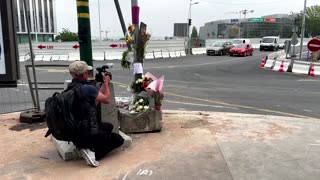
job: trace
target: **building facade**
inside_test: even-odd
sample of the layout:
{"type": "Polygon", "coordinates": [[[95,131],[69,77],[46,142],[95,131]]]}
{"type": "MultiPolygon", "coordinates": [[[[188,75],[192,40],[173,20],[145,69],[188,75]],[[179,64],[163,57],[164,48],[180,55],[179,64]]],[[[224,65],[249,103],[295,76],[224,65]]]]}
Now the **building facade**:
{"type": "MultiPolygon", "coordinates": [[[[30,9],[31,23],[31,36],[33,41],[38,42],[49,42],[54,41],[54,36],[57,32],[56,13],[55,0],[27,0],[30,9]]],[[[19,43],[24,43],[28,42],[27,28],[26,19],[26,12],[24,6],[24,0],[16,0],[17,10],[17,37],[19,43]]]]}
{"type": "Polygon", "coordinates": [[[294,17],[289,15],[281,14],[277,14],[273,15],[264,16],[259,18],[235,19],[229,19],[210,22],[205,24],[204,26],[200,27],[200,39],[220,39],[224,38],[228,39],[235,38],[261,38],[265,36],[279,36],[282,38],[289,38],[292,36],[292,32],[294,25],[294,17]]]}

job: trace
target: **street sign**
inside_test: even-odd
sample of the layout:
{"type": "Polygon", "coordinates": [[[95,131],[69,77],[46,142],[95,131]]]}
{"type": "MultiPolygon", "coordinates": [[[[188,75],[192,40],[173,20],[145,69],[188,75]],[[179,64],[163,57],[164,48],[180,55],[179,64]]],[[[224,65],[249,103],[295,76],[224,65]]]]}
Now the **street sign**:
{"type": "Polygon", "coordinates": [[[39,49],[53,49],[53,46],[52,45],[48,45],[46,46],[41,44],[37,46],[39,49]]]}
{"type": "Polygon", "coordinates": [[[291,44],[293,45],[297,45],[299,43],[297,34],[295,33],[294,32],[291,38],[291,44]]]}
{"type": "Polygon", "coordinates": [[[276,22],[276,19],[274,18],[266,18],[265,17],[264,22],[276,22]]]}
{"type": "Polygon", "coordinates": [[[320,40],[316,39],[313,39],[309,41],[307,45],[308,49],[312,52],[316,52],[320,50],[320,40]]]}
{"type": "Polygon", "coordinates": [[[126,48],[127,46],[127,44],[111,44],[110,47],[115,48],[117,47],[122,48],[126,48]]]}
{"type": "Polygon", "coordinates": [[[38,47],[39,49],[43,49],[47,47],[46,46],[40,45],[38,47]]]}
{"type": "Polygon", "coordinates": [[[71,46],[75,49],[78,49],[80,46],[76,44],[77,45],[71,46]]]}
{"type": "Polygon", "coordinates": [[[14,14],[17,14],[16,7],[16,1],[4,0],[0,0],[0,88],[11,87],[17,87],[17,80],[20,79],[18,48],[17,40],[16,27],[17,22],[14,14]]]}
{"type": "Polygon", "coordinates": [[[249,22],[264,22],[264,18],[251,18],[250,17],[249,22]]]}
{"type": "Polygon", "coordinates": [[[239,21],[239,19],[230,19],[230,22],[233,23],[238,23],[239,21]]]}

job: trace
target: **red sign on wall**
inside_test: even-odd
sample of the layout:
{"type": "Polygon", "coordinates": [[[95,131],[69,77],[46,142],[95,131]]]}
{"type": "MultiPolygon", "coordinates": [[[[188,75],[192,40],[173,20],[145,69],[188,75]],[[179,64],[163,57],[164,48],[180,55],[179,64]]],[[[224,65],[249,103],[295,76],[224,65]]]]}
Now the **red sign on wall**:
{"type": "Polygon", "coordinates": [[[266,18],[265,17],[264,22],[276,22],[276,18],[266,18]]]}

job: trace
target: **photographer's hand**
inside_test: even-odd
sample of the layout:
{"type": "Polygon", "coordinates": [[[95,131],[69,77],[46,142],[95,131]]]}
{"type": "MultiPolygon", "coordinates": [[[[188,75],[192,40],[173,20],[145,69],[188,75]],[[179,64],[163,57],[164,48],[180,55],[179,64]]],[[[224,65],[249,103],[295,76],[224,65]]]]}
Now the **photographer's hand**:
{"type": "Polygon", "coordinates": [[[103,73],[102,77],[103,75],[103,82],[108,85],[109,84],[111,80],[109,75],[104,75],[103,73]]]}

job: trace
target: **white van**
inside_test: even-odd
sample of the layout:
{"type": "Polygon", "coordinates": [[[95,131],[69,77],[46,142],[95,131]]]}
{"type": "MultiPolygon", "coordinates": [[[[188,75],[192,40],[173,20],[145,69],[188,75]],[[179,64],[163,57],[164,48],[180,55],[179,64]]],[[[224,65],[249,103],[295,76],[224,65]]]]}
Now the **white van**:
{"type": "Polygon", "coordinates": [[[279,45],[280,41],[279,43],[280,38],[277,36],[266,36],[265,38],[264,36],[260,42],[260,51],[268,49],[266,50],[273,50],[271,51],[277,50],[279,49],[279,45]]]}

